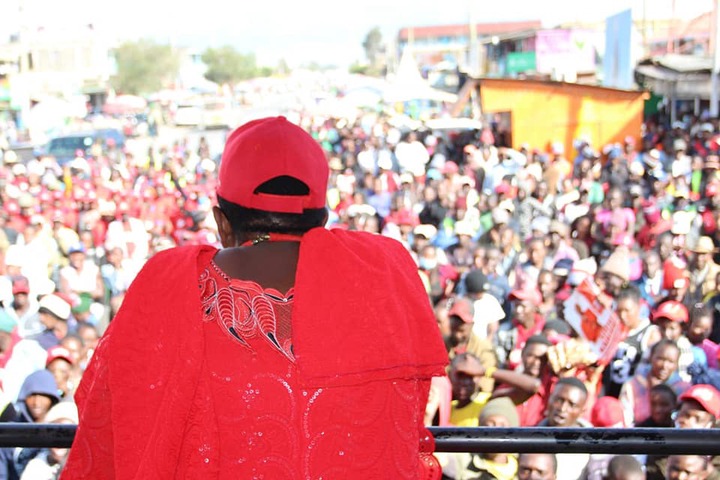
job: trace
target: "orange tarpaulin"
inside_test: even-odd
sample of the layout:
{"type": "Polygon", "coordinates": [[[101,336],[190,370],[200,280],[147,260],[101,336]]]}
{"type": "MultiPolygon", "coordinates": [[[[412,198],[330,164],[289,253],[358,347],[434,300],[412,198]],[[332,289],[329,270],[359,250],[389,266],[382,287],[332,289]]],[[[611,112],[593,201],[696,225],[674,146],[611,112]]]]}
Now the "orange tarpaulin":
{"type": "Polygon", "coordinates": [[[484,114],[510,112],[513,148],[527,142],[532,148],[546,150],[554,141],[563,144],[567,156],[573,157],[573,140],[582,137],[589,139],[594,148],[598,150],[608,143],[622,142],[627,135],[639,140],[646,92],[622,90],[589,85],[533,80],[495,79],[480,79],[481,110],[484,114]]]}

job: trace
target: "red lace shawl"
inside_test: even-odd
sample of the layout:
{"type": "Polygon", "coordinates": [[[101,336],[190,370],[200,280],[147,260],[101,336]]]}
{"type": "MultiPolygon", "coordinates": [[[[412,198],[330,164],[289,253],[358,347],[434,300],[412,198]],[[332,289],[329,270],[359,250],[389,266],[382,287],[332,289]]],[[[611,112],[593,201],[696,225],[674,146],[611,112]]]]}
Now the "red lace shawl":
{"type": "MultiPolygon", "coordinates": [[[[368,234],[315,230],[307,233],[301,244],[292,317],[294,369],[287,372],[294,394],[286,396],[290,402],[300,399],[290,412],[300,422],[287,431],[301,432],[298,454],[282,464],[286,475],[272,478],[315,478],[315,472],[325,472],[327,478],[394,478],[394,471],[403,473],[399,478],[439,478],[436,466],[420,449],[431,450],[432,441],[420,423],[430,377],[443,374],[446,355],[430,306],[412,260],[402,246],[393,240],[368,234]],[[308,404],[327,400],[312,421],[304,413],[308,404]],[[380,452],[377,432],[384,432],[389,442],[380,452]],[[359,412],[381,412],[382,415],[355,415],[359,412]],[[375,410],[378,397],[386,408],[375,410]],[[403,408],[398,408],[403,395],[408,396],[403,408]]],[[[211,360],[223,350],[210,341],[205,330],[210,324],[203,321],[198,266],[199,255],[214,256],[214,248],[186,247],[162,252],[150,260],[131,287],[119,313],[101,342],[76,396],[81,415],[77,436],[62,478],[104,479],[241,478],[221,469],[232,459],[227,446],[218,443],[222,433],[218,426],[239,416],[235,410],[223,411],[212,397],[212,382],[223,379],[211,360]]],[[[232,371],[242,375],[261,375],[268,365],[251,361],[232,371]]],[[[256,468],[272,460],[264,447],[253,458],[234,458],[235,464],[254,463],[256,468]]],[[[258,434],[268,430],[239,432],[235,439],[262,443],[258,434]]],[[[244,418],[261,419],[261,409],[248,409],[256,413],[244,418]]]]}

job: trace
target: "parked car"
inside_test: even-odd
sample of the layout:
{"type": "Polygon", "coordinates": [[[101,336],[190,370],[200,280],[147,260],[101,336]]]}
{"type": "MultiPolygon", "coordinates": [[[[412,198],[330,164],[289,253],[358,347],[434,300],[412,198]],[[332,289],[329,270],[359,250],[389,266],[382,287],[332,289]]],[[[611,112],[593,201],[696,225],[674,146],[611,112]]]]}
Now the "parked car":
{"type": "Polygon", "coordinates": [[[90,155],[91,148],[96,141],[100,140],[104,145],[108,145],[108,141],[113,142],[118,149],[124,148],[125,142],[125,137],[122,132],[116,129],[107,128],[84,132],[77,132],[55,137],[50,140],[47,144],[36,151],[36,155],[42,155],[55,157],[59,164],[62,166],[71,161],[76,157],[78,151],[82,151],[86,157],[90,155]]]}

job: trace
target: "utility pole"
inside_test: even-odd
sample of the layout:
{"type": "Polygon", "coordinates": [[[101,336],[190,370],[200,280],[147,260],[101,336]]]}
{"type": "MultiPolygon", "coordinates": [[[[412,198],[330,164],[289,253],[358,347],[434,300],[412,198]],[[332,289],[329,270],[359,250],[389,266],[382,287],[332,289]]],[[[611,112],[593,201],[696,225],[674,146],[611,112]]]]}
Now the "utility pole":
{"type": "Polygon", "coordinates": [[[720,73],[720,48],[718,48],[720,44],[720,28],[718,28],[718,21],[720,9],[720,0],[713,0],[712,33],[713,57],[713,66],[711,76],[711,88],[710,111],[711,118],[717,118],[719,111],[719,91],[718,76],[720,73]]]}

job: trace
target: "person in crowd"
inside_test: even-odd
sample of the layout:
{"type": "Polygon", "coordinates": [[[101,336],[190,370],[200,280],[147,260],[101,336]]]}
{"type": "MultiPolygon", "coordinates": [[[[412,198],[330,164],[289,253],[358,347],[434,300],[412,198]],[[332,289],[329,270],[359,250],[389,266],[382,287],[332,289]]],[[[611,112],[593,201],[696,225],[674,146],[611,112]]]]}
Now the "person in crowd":
{"type": "MultiPolygon", "coordinates": [[[[502,480],[511,480],[516,478],[518,464],[516,455],[504,453],[482,453],[478,454],[462,453],[441,455],[441,464],[443,464],[443,477],[459,480],[482,478],[502,480]]],[[[487,402],[480,412],[478,422],[480,427],[518,427],[518,415],[513,403],[508,397],[497,397],[487,402]]]]}
{"type": "Polygon", "coordinates": [[[42,330],[42,325],[37,314],[39,308],[37,300],[30,295],[30,289],[29,280],[23,276],[17,276],[12,278],[12,292],[13,298],[12,303],[6,306],[5,309],[16,321],[18,325],[18,335],[24,338],[40,333],[42,330]]]}
{"type": "Polygon", "coordinates": [[[512,291],[507,299],[514,303],[514,309],[512,321],[501,324],[496,336],[496,350],[499,364],[503,365],[507,368],[513,369],[519,364],[522,349],[528,338],[541,332],[545,324],[545,318],[537,311],[542,300],[540,292],[532,283],[525,283],[523,287],[512,291]]]}
{"type": "Polygon", "coordinates": [[[637,367],[641,362],[643,354],[661,338],[661,333],[657,326],[653,325],[647,317],[642,316],[640,292],[635,286],[627,286],[620,290],[616,299],[616,313],[627,330],[626,336],[619,343],[612,359],[604,372],[603,381],[604,394],[617,397],[622,387],[634,374],[637,367]]]}
{"type": "Polygon", "coordinates": [[[672,455],[668,457],[667,466],[667,472],[665,476],[665,480],[679,480],[684,478],[688,479],[707,480],[711,479],[716,480],[720,477],[720,475],[713,465],[710,457],[699,455],[672,455]]]}
{"type": "Polygon", "coordinates": [[[662,337],[675,342],[681,352],[678,361],[678,373],[683,380],[687,382],[692,381],[687,369],[695,360],[696,356],[693,346],[685,334],[688,327],[689,317],[688,310],[685,305],[677,301],[670,300],[659,304],[653,313],[653,322],[657,325],[660,330],[662,337]]]}
{"type": "Polygon", "coordinates": [[[422,476],[439,479],[441,470],[431,454],[433,447],[423,423],[431,377],[443,374],[448,358],[415,263],[401,242],[368,233],[321,228],[327,223],[328,157],[308,132],[280,116],[246,122],[228,137],[218,175],[218,205],[212,208],[223,247],[200,246],[165,250],[147,262],[135,280],[85,372],[77,394],[80,420],[75,442],[80,448],[71,450],[63,472],[63,479],[96,477],[137,478],[215,477],[221,473],[240,478],[256,476],[277,477],[284,472],[302,472],[310,478],[336,474],[348,478],[422,476]],[[250,407],[245,409],[217,410],[217,401],[250,407]],[[369,418],[365,413],[375,408],[389,413],[369,418]],[[166,403],[170,391],[174,400],[166,403]]]}
{"type": "Polygon", "coordinates": [[[490,393],[481,391],[479,382],[486,372],[480,362],[479,358],[470,353],[463,353],[453,358],[448,375],[452,386],[453,398],[451,410],[450,424],[459,427],[473,427],[478,426],[480,413],[490,397],[490,393]]]}
{"type": "Polygon", "coordinates": [[[650,388],[649,397],[649,406],[650,416],[645,420],[636,424],[637,427],[646,428],[667,428],[675,426],[673,417],[677,404],[677,394],[672,387],[664,383],[654,385],[650,388]]]}
{"type": "Polygon", "coordinates": [[[519,422],[521,426],[534,426],[543,420],[549,396],[556,378],[548,367],[547,351],[553,345],[544,335],[533,335],[527,341],[522,351],[521,360],[521,368],[516,371],[500,369],[491,372],[493,378],[498,385],[492,394],[496,396],[506,396],[512,399],[516,406],[519,416],[519,422]]]}
{"type": "Polygon", "coordinates": [[[607,473],[603,480],[645,480],[645,473],[640,463],[635,457],[628,455],[617,455],[612,458],[608,464],[607,473]]]}
{"type": "Polygon", "coordinates": [[[650,417],[650,389],[659,384],[669,384],[678,395],[688,388],[689,384],[681,379],[677,373],[680,350],[676,343],[669,339],[663,339],[654,344],[650,353],[649,364],[637,369],[636,374],[623,384],[619,394],[619,398],[622,404],[627,425],[633,425],[638,424],[650,417]]]}
{"type": "MultiPolygon", "coordinates": [[[[474,321],[475,313],[473,305],[469,299],[458,297],[451,300],[451,306],[448,312],[450,327],[450,336],[445,340],[449,358],[454,359],[458,354],[469,353],[475,356],[481,363],[484,369],[497,368],[497,359],[492,344],[485,338],[478,335],[474,332],[474,321]]],[[[479,379],[479,387],[484,392],[492,392],[494,384],[490,375],[479,379]]]]}
{"type": "Polygon", "coordinates": [[[695,305],[690,312],[690,320],[686,335],[690,343],[695,347],[694,352],[695,362],[699,362],[704,365],[712,369],[717,369],[718,365],[718,354],[720,351],[718,344],[709,339],[712,330],[713,322],[713,316],[711,311],[704,304],[700,303],[695,305]],[[698,349],[705,355],[698,355],[698,349]],[[699,360],[698,356],[702,357],[699,360]]]}
{"type": "MultiPolygon", "coordinates": [[[[565,377],[558,380],[553,389],[548,400],[545,419],[540,422],[537,426],[558,427],[588,427],[592,425],[582,418],[588,398],[588,390],[583,382],[574,377],[565,377]]],[[[568,479],[576,479],[581,475],[589,460],[589,454],[557,454],[558,462],[563,467],[557,471],[557,480],[568,479]]]]}
{"type": "MultiPolygon", "coordinates": [[[[697,384],[689,388],[678,398],[679,404],[675,416],[675,428],[702,429],[715,428],[720,412],[720,392],[712,386],[703,384],[697,384]]],[[[668,457],[660,455],[648,455],[646,463],[647,480],[660,480],[666,478],[669,471],[668,466],[668,457]]]]}
{"type": "Polygon", "coordinates": [[[557,480],[558,466],[559,462],[555,454],[543,453],[521,453],[518,458],[518,472],[517,476],[519,480],[557,480]]]}
{"type": "MultiPolygon", "coordinates": [[[[21,475],[19,480],[56,480],[63,468],[68,456],[69,449],[65,448],[52,447],[47,449],[42,449],[28,462],[21,475]]],[[[69,425],[77,425],[78,421],[78,414],[76,405],[71,402],[65,402],[64,401],[56,404],[51,408],[43,419],[44,423],[50,424],[69,425]]]]}

